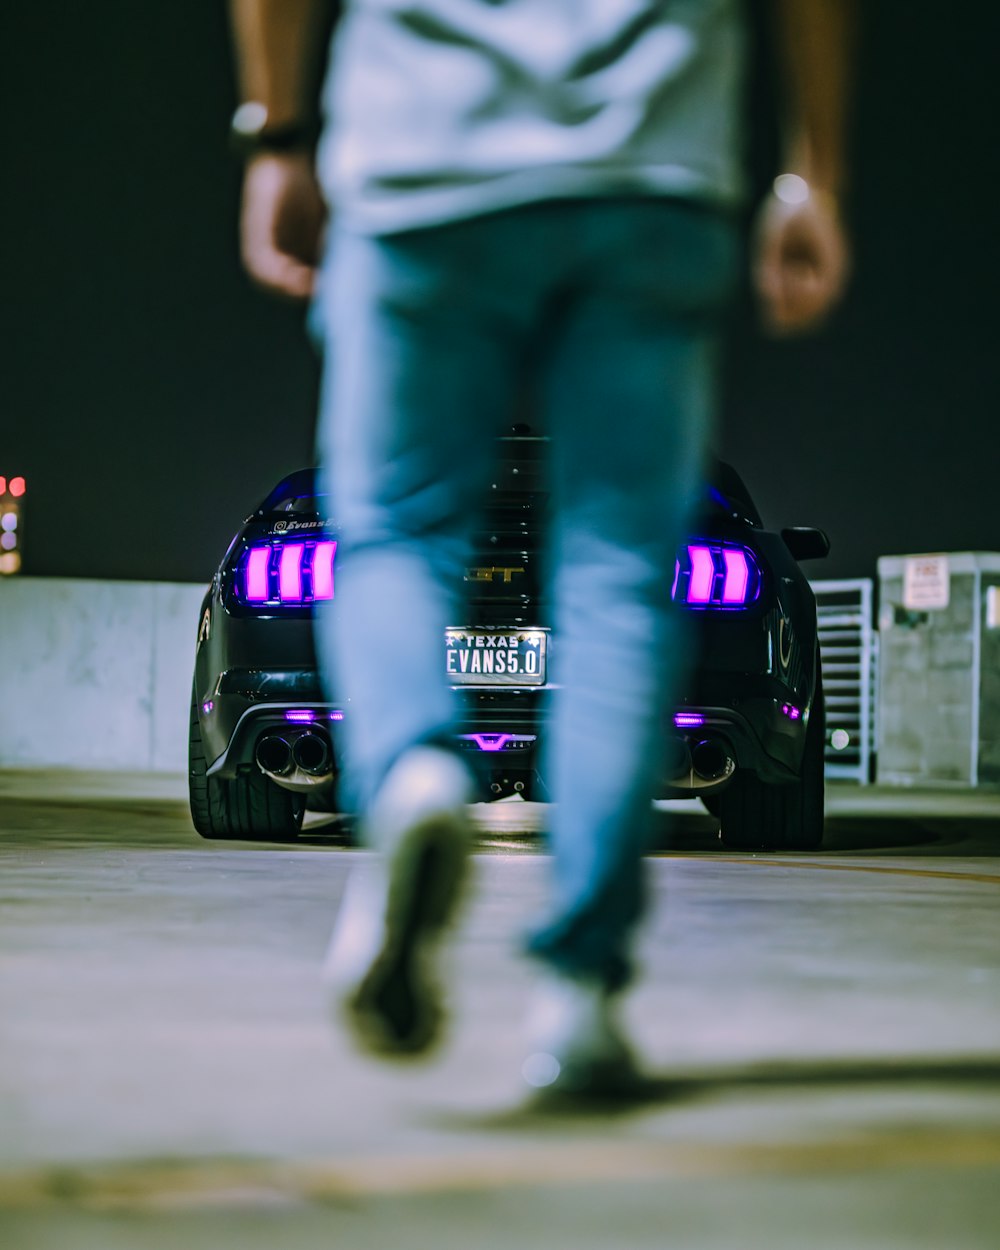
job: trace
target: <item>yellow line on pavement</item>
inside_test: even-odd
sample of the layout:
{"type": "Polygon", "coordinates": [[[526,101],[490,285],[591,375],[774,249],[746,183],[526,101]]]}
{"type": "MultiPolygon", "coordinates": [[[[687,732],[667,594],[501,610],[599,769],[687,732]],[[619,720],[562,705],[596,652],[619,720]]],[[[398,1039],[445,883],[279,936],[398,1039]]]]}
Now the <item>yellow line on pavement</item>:
{"type": "Polygon", "coordinates": [[[764,859],[749,854],[744,856],[704,856],[705,862],[752,863],[761,866],[777,866],[830,871],[871,873],[937,879],[968,881],[985,884],[1000,885],[1000,874],[993,874],[904,867],[880,864],[848,864],[819,859],[815,860],[788,859],[780,856],[764,859]]]}
{"type": "Polygon", "coordinates": [[[831,1174],[924,1168],[973,1169],[1000,1167],[1000,1131],[910,1129],[899,1132],[818,1142],[614,1142],[591,1140],[567,1144],[525,1145],[420,1155],[286,1161],[158,1161],[38,1168],[0,1176],[0,1211],[66,1208],[108,1212],[179,1211],[203,1208],[240,1208],[287,1203],[334,1202],[367,1197],[397,1197],[601,1183],[710,1179],[753,1174],[831,1174]]]}

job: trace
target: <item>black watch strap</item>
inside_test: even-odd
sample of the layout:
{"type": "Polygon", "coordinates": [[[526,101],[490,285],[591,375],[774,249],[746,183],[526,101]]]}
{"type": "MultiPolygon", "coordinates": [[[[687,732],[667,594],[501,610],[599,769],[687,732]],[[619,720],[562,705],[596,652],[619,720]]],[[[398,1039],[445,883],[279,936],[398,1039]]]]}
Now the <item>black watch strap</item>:
{"type": "Polygon", "coordinates": [[[314,120],[289,122],[274,126],[268,125],[268,114],[265,105],[250,101],[240,105],[233,115],[230,132],[231,147],[238,156],[245,158],[261,153],[283,153],[308,150],[315,146],[319,132],[318,122],[314,120]]]}

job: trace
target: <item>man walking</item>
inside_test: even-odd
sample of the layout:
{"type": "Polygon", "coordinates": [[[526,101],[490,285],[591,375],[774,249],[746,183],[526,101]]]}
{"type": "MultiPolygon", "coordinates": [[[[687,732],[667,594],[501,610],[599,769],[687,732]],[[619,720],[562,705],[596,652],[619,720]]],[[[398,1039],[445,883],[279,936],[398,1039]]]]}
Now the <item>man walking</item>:
{"type": "MultiPolygon", "coordinates": [[[[552,886],[550,905],[527,944],[544,973],[529,1019],[525,1079],[576,1094],[629,1087],[637,1070],[615,1006],[633,973],[631,945],[643,907],[643,861],[664,728],[660,719],[683,654],[668,600],[676,548],[698,488],[704,444],[713,420],[718,329],[737,275],[744,14],[738,0],[350,0],[342,6],[324,91],[326,122],[314,163],[310,88],[323,0],[232,0],[243,102],[234,120],[247,154],[241,239],[246,266],[258,282],[285,295],[313,298],[326,352],[318,447],[340,532],[337,603],[317,623],[323,669],[349,707],[347,762],[364,838],[378,853],[370,872],[352,877],[335,926],[326,970],[343,1009],[364,1045],[381,1054],[422,1053],[437,1039],[443,1014],[429,956],[460,895],[469,847],[469,777],[451,746],[453,703],[438,661],[467,555],[469,509],[483,492],[495,439],[509,420],[526,371],[552,448],[551,598],[559,653],[558,687],[547,728],[552,886]]],[[[842,133],[849,29],[844,0],[774,0],[786,102],[785,168],[760,216],[753,263],[764,318],[778,333],[818,324],[841,295],[848,255],[836,207],[843,181],[842,133]]]]}

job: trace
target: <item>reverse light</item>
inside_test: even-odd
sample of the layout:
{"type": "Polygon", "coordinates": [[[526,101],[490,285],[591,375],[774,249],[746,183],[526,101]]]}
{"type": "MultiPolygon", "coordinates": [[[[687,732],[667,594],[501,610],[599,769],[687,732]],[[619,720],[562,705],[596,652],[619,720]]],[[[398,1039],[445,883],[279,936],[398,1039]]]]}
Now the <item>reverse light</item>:
{"type": "Polygon", "coordinates": [[[238,600],[251,606],[284,607],[299,607],[334,598],[334,562],[337,544],[335,540],[284,542],[278,541],[253,544],[245,551],[238,565],[235,580],[235,592],[238,600]]]}
{"type": "Polygon", "coordinates": [[[675,565],[675,575],[671,594],[674,601],[696,609],[717,609],[740,610],[754,602],[760,595],[761,575],[755,556],[749,549],[740,545],[708,542],[692,542],[680,548],[675,565]]]}

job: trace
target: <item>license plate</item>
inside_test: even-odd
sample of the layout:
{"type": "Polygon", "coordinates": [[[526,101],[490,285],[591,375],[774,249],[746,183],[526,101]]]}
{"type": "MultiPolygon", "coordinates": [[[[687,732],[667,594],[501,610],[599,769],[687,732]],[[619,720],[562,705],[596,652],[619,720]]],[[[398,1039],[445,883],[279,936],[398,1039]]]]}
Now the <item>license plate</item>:
{"type": "Polygon", "coordinates": [[[480,685],[503,686],[541,685],[546,681],[546,631],[540,629],[488,630],[449,628],[446,632],[446,673],[448,681],[454,685],[480,685]]]}

